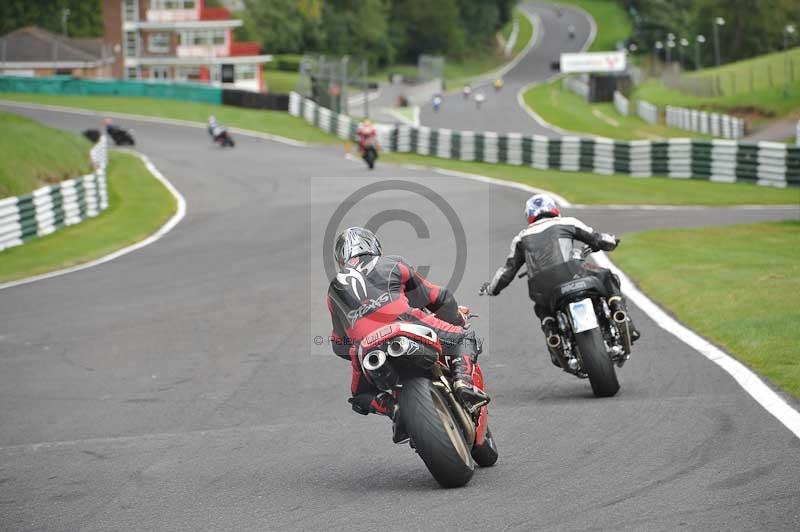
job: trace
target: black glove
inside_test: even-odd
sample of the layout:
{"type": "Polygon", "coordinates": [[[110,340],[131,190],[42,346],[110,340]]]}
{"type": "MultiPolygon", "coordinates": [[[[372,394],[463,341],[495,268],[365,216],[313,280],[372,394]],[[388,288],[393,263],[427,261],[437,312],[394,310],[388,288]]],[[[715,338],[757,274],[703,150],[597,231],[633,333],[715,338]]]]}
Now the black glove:
{"type": "Polygon", "coordinates": [[[599,250],[608,251],[612,251],[616,248],[620,241],[616,236],[609,234],[602,233],[598,241],[597,248],[599,250]]]}
{"type": "Polygon", "coordinates": [[[492,295],[488,290],[489,285],[490,283],[488,282],[484,282],[481,286],[479,290],[479,296],[488,295],[492,295]]]}
{"type": "Polygon", "coordinates": [[[351,405],[354,412],[363,415],[367,415],[373,412],[372,403],[376,396],[370,393],[362,393],[349,398],[348,401],[351,405]]]}

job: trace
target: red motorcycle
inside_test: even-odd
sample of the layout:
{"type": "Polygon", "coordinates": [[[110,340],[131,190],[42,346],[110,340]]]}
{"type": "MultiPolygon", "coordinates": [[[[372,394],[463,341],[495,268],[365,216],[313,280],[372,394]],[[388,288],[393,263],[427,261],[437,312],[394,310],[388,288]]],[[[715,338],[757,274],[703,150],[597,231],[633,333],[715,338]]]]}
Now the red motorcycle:
{"type": "MultiPolygon", "coordinates": [[[[396,408],[393,415],[395,443],[407,442],[418,453],[435,479],[446,489],[466,485],[473,475],[476,464],[482,467],[493,466],[498,458],[497,447],[488,425],[488,410],[485,404],[471,409],[454,394],[448,359],[442,352],[442,347],[434,330],[418,324],[398,322],[380,328],[365,337],[358,346],[359,361],[367,378],[379,389],[393,397],[396,408]]],[[[483,389],[484,379],[475,355],[472,377],[475,386],[483,389]]],[[[471,317],[467,309],[466,317],[471,317]]]]}

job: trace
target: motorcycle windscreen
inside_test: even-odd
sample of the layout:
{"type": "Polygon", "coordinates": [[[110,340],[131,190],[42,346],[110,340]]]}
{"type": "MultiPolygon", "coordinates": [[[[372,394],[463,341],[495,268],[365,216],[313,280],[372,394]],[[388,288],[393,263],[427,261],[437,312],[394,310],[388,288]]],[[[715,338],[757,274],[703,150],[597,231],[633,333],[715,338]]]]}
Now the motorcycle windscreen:
{"type": "Polygon", "coordinates": [[[593,304],[591,299],[587,298],[580,301],[569,304],[569,311],[572,322],[574,332],[579,333],[599,327],[593,304]]]}

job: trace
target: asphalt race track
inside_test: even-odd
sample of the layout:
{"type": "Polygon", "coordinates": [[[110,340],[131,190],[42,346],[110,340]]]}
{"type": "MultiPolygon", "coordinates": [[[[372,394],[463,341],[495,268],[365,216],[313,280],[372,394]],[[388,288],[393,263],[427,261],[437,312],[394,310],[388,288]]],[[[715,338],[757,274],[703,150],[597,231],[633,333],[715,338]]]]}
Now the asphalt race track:
{"type": "Polygon", "coordinates": [[[422,107],[420,115],[421,124],[429,127],[468,130],[481,130],[559,136],[557,132],[541,125],[520,108],[517,98],[518,91],[535,81],[543,81],[556,74],[551,68],[551,62],[559,60],[561,52],[579,52],[591,37],[591,21],[584,12],[568,6],[561,6],[560,11],[552,4],[526,2],[519,5],[520,9],[538,16],[541,22],[538,33],[534,27],[534,46],[503,76],[504,87],[497,93],[491,85],[491,78],[482,85],[474,85],[473,98],[465,100],[460,93],[461,87],[447,87],[450,92],[457,89],[458,93],[445,95],[439,111],[435,113],[430,103],[422,107]],[[476,109],[474,96],[479,92],[486,96],[480,110],[476,109]],[[567,29],[570,24],[575,28],[575,39],[569,38],[567,29]]]}
{"type": "MultiPolygon", "coordinates": [[[[187,216],[173,231],[152,245],[99,267],[0,291],[0,531],[20,531],[487,530],[799,530],[800,522],[800,441],[746,394],[727,374],[632,308],[644,336],[631,361],[619,371],[622,391],[612,399],[593,399],[588,383],[561,373],[550,364],[521,281],[497,298],[477,298],[477,288],[504,259],[510,239],[522,226],[523,191],[379,163],[374,173],[343,157],[340,148],[298,148],[238,135],[236,150],[221,151],[210,143],[204,130],[120,120],[135,129],[139,147],[187,198],[187,216]],[[407,224],[391,220],[380,230],[385,250],[431,266],[430,278],[443,284],[451,275],[456,254],[450,221],[427,201],[388,182],[387,178],[425,185],[440,194],[455,211],[467,241],[467,265],[455,295],[481,315],[474,325],[487,344],[481,359],[492,395],[491,422],[502,455],[496,467],[479,471],[464,490],[442,491],[408,446],[394,446],[386,419],[357,416],[348,407],[350,366],[313,341],[329,333],[321,236],[333,212],[353,190],[375,182],[391,188],[354,205],[341,224],[358,223],[389,208],[416,212],[429,227],[429,238],[419,238],[407,224]]],[[[619,233],[653,227],[729,223],[799,216],[797,209],[688,209],[677,211],[585,208],[570,211],[594,226],[619,233]]],[[[76,132],[96,123],[90,116],[3,107],[76,132]]]]}

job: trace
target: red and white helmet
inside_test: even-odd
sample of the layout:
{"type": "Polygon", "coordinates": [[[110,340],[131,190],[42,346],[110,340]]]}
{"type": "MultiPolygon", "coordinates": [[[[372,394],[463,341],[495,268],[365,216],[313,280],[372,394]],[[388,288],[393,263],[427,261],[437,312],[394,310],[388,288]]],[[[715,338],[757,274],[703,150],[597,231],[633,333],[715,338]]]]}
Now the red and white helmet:
{"type": "Polygon", "coordinates": [[[525,210],[529,225],[543,218],[552,217],[557,217],[561,215],[558,205],[552,197],[546,194],[536,194],[527,200],[525,210]]]}

